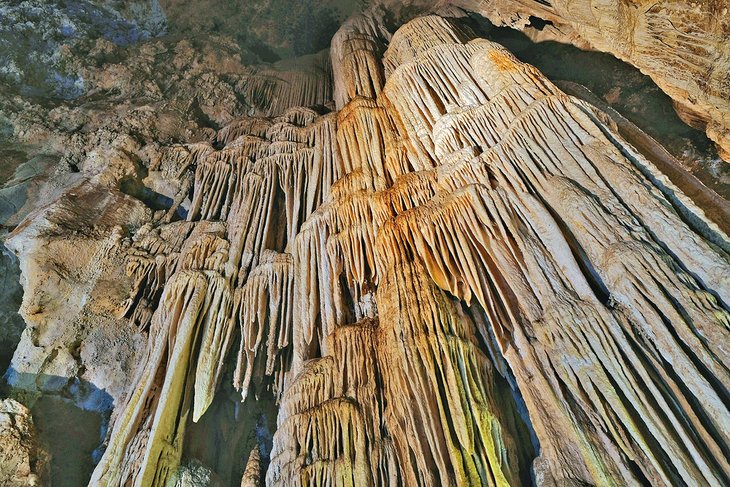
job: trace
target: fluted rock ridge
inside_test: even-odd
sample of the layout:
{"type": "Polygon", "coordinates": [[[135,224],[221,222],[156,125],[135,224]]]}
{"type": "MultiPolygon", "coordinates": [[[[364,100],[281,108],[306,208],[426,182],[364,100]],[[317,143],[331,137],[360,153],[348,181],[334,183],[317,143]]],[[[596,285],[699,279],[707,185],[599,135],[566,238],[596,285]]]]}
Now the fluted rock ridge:
{"type": "Polygon", "coordinates": [[[643,0],[633,1],[615,0],[596,2],[572,2],[565,0],[492,0],[485,1],[460,0],[456,4],[484,15],[497,25],[503,25],[522,30],[532,38],[574,43],[579,46],[610,53],[636,66],[651,77],[674,101],[677,111],[686,121],[706,131],[709,137],[717,143],[726,161],[730,156],[730,121],[727,100],[730,96],[730,86],[727,82],[730,65],[730,49],[727,42],[730,31],[730,6],[725,2],[699,2],[689,3],[678,0],[643,0]]]}

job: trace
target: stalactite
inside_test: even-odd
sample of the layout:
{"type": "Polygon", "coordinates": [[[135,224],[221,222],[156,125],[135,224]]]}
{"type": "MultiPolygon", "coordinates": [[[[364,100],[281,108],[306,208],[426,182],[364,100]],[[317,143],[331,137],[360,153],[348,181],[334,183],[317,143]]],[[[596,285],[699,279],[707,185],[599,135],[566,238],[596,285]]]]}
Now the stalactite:
{"type": "Polygon", "coordinates": [[[320,484],[355,485],[381,484],[397,485],[398,476],[391,439],[382,434],[382,397],[378,386],[379,376],[373,337],[377,329],[377,321],[365,319],[354,324],[339,327],[329,336],[331,355],[305,362],[301,371],[287,388],[282,400],[272,454],[272,464],[267,475],[267,483],[284,483],[296,485],[320,484]]]}
{"type": "Polygon", "coordinates": [[[253,156],[258,151],[266,150],[268,143],[263,140],[253,139],[255,140],[244,140],[239,144],[232,144],[219,151],[210,153],[196,167],[194,195],[188,220],[193,221],[197,219],[225,219],[232,206],[234,197],[244,191],[242,186],[244,175],[252,171],[251,166],[255,164],[253,156]]]}
{"type": "Polygon", "coordinates": [[[258,254],[269,246],[276,247],[276,226],[279,220],[274,212],[276,193],[278,184],[277,167],[271,159],[265,159],[254,166],[253,170],[243,175],[241,185],[242,190],[235,194],[228,217],[228,238],[231,243],[231,250],[226,268],[226,273],[236,277],[235,283],[244,283],[251,269],[257,264],[258,254]]]}
{"type": "MultiPolygon", "coordinates": [[[[448,155],[473,145],[479,153],[466,164],[477,166],[478,172],[438,167],[447,193],[396,218],[393,231],[403,239],[389,245],[391,251],[409,241],[412,255],[418,255],[437,284],[468,303],[474,295],[485,310],[519,386],[540,372],[546,383],[537,388],[521,387],[542,448],[543,475],[558,481],[566,472],[549,471],[566,456],[566,444],[573,444],[570,476],[588,481],[636,482],[629,459],[654,483],[694,482],[723,483],[728,468],[721,452],[726,441],[723,423],[728,414],[714,381],[726,383],[722,345],[727,339],[727,312],[723,307],[727,256],[697,235],[657,187],[641,177],[639,168],[652,166],[591,115],[592,109],[561,95],[533,70],[519,63],[501,48],[481,40],[465,49],[432,48],[421,53],[417,62],[396,68],[383,93],[407,122],[400,126],[416,144],[411,148],[423,158],[450,162],[448,155]],[[468,110],[454,113],[449,104],[463,105],[444,89],[444,79],[436,76],[448,55],[446,66],[469,70],[488,82],[475,82],[468,110]],[[432,108],[425,113],[397,91],[420,89],[419,101],[432,108]],[[590,434],[574,424],[575,414],[598,422],[590,434]],[[682,438],[681,452],[671,446],[676,437],[682,438]],[[672,373],[663,368],[672,362],[672,373]]],[[[682,210],[701,220],[704,214],[685,200],[682,210]]],[[[709,220],[704,222],[709,234],[720,232],[709,220]]],[[[381,322],[386,310],[380,298],[381,322]]]]}
{"type": "Polygon", "coordinates": [[[244,137],[248,136],[252,137],[256,140],[264,138],[271,125],[271,120],[261,117],[246,117],[246,118],[235,120],[229,123],[224,127],[219,130],[216,134],[215,139],[220,144],[228,145],[232,143],[240,137],[244,137]]]}
{"type": "MultiPolygon", "coordinates": [[[[329,51],[293,62],[251,69],[239,85],[253,116],[233,120],[206,143],[172,146],[153,167],[166,178],[181,180],[180,198],[193,188],[186,222],[157,221],[136,232],[126,255],[132,290],[121,312],[148,331],[149,342],[131,393],[115,415],[107,449],[93,477],[101,485],[161,485],[180,461],[186,423],[199,420],[213,400],[228,365],[228,348],[241,336],[233,385],[247,405],[271,392],[279,408],[266,485],[496,485],[721,485],[730,481],[728,411],[730,320],[730,240],[713,220],[616,131],[616,127],[593,106],[563,93],[535,68],[520,62],[500,45],[479,38],[479,23],[450,6],[437,15],[421,16],[390,33],[391,19],[377,8],[344,22],[329,51]]],[[[256,485],[264,461],[254,447],[240,485],[256,485]]]]}
{"type": "Polygon", "coordinates": [[[163,485],[179,463],[187,418],[193,408],[192,420],[199,418],[210,403],[220,376],[230,335],[229,329],[231,293],[228,284],[220,274],[227,259],[228,242],[220,237],[224,228],[221,224],[202,222],[188,234],[180,232],[180,227],[192,227],[189,223],[180,222],[162,227],[159,233],[148,234],[140,245],[150,251],[160,252],[165,262],[164,252],[179,247],[177,266],[165,271],[172,273],[164,283],[155,282],[155,286],[165,286],[152,317],[147,350],[136,371],[135,386],[116,415],[109,443],[91,481],[101,485],[163,485]],[[168,242],[158,239],[160,235],[168,238],[168,242]]]}
{"type": "Polygon", "coordinates": [[[251,387],[252,375],[257,372],[255,390],[261,393],[262,375],[273,377],[275,396],[280,395],[283,389],[283,374],[288,370],[291,357],[291,346],[293,322],[293,269],[291,255],[266,251],[262,257],[258,266],[251,272],[245,285],[235,291],[234,315],[239,323],[241,335],[241,342],[234,382],[236,389],[241,390],[241,397],[245,400],[251,387]]]}
{"type": "Polygon", "coordinates": [[[276,63],[267,68],[256,70],[242,82],[241,89],[256,111],[265,116],[275,116],[292,107],[322,105],[332,99],[332,89],[330,81],[332,68],[327,50],[322,52],[293,60],[276,63]]]}
{"type": "Polygon", "coordinates": [[[407,484],[442,485],[451,481],[472,485],[488,485],[519,484],[521,473],[516,442],[500,421],[499,415],[510,413],[507,402],[498,405],[491,383],[494,373],[487,356],[479,350],[473,324],[433,283],[400,239],[399,233],[387,227],[380,232],[378,246],[379,262],[383,272],[378,290],[381,332],[378,342],[378,357],[384,376],[384,394],[389,408],[385,411],[387,427],[394,439],[396,450],[407,484]]]}
{"type": "Polygon", "coordinates": [[[382,88],[385,82],[385,77],[383,68],[380,58],[391,35],[385,27],[383,20],[372,16],[361,15],[352,17],[345,22],[334,36],[331,45],[331,53],[334,83],[334,99],[337,109],[341,109],[355,97],[375,98],[382,88]]]}
{"type": "Polygon", "coordinates": [[[297,325],[293,331],[294,349],[293,354],[292,371],[297,374],[304,360],[316,357],[317,350],[322,350],[326,345],[323,340],[341,318],[336,312],[335,301],[340,295],[337,291],[340,283],[335,281],[332,267],[327,255],[326,244],[329,231],[326,211],[321,207],[305,222],[295,240],[291,243],[288,250],[292,255],[295,270],[293,299],[297,325]]]}
{"type": "Polygon", "coordinates": [[[231,344],[231,338],[234,329],[231,318],[232,299],[230,287],[226,280],[221,277],[210,282],[206,295],[210,297],[210,303],[206,303],[208,313],[203,322],[205,327],[199,332],[202,334],[195,371],[195,383],[192,421],[197,422],[211,404],[221,377],[228,351],[231,344]]]}
{"type": "Polygon", "coordinates": [[[335,137],[336,127],[336,119],[331,115],[325,115],[301,127],[285,122],[281,122],[273,126],[269,135],[273,140],[280,139],[297,142],[303,146],[294,146],[291,152],[279,149],[274,156],[279,168],[280,184],[285,196],[285,200],[288,231],[287,242],[293,241],[297,234],[301,225],[329,196],[329,190],[333,183],[341,177],[342,169],[337,150],[335,137]]]}
{"type": "Polygon", "coordinates": [[[165,284],[178,268],[198,270],[207,269],[219,270],[221,256],[227,253],[227,243],[219,238],[224,234],[225,228],[222,224],[214,222],[206,222],[196,225],[186,222],[177,222],[153,228],[148,227],[138,232],[132,245],[127,254],[127,273],[133,280],[131,295],[125,302],[120,314],[127,316],[142,328],[147,327],[165,284]],[[223,253],[217,251],[219,247],[223,253]]]}
{"type": "Polygon", "coordinates": [[[96,485],[156,485],[163,486],[180,460],[186,423],[190,408],[189,402],[194,380],[194,348],[208,299],[206,274],[194,271],[183,271],[174,275],[164,290],[160,305],[153,318],[148,349],[139,366],[135,382],[137,388],[127,399],[115,421],[109,443],[91,481],[96,485]]]}

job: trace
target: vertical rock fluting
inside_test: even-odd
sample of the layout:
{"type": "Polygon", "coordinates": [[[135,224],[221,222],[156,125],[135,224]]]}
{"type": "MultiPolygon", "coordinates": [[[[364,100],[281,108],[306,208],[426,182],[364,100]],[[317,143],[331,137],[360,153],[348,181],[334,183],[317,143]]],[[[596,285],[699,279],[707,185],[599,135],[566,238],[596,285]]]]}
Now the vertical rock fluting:
{"type": "Polygon", "coordinates": [[[213,143],[171,147],[165,170],[192,178],[193,192],[186,222],[160,221],[139,231],[127,254],[133,289],[121,312],[149,330],[148,350],[138,367],[136,385],[116,412],[107,449],[91,481],[102,485],[164,485],[181,460],[186,425],[205,414],[226,371],[236,364],[232,386],[249,402],[271,392],[280,408],[267,472],[257,449],[252,452],[241,485],[254,485],[264,476],[268,485],[525,485],[533,481],[541,485],[721,485],[730,481],[727,349],[730,340],[728,238],[700,209],[619,135],[596,108],[562,93],[534,68],[520,62],[499,45],[482,39],[451,9],[446,16],[425,16],[410,22],[391,35],[377,15],[352,18],[338,31],[331,48],[334,89],[320,94],[315,80],[271,104],[260,101],[262,116],[235,120],[218,132],[213,143]],[[332,95],[338,111],[293,107],[332,95]],[[228,352],[238,339],[237,358],[228,352]]]}
{"type": "Polygon", "coordinates": [[[564,0],[458,0],[456,4],[482,14],[498,25],[507,25],[524,31],[533,38],[558,40],[609,53],[632,64],[651,77],[663,91],[671,97],[680,116],[692,125],[705,130],[708,136],[717,143],[721,156],[730,160],[730,108],[727,101],[730,97],[730,85],[727,81],[730,68],[730,8],[726,1],[688,2],[677,0],[614,0],[579,2],[564,0]]]}

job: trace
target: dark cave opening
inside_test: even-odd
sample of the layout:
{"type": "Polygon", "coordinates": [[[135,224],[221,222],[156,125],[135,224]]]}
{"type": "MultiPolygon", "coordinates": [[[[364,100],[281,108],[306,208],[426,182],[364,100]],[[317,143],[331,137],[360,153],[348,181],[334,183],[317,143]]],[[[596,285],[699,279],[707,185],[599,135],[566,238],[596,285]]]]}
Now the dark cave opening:
{"type": "Polygon", "coordinates": [[[529,16],[530,26],[539,31],[541,31],[547,26],[552,26],[553,22],[546,20],[540,18],[535,16],[529,16]]]}

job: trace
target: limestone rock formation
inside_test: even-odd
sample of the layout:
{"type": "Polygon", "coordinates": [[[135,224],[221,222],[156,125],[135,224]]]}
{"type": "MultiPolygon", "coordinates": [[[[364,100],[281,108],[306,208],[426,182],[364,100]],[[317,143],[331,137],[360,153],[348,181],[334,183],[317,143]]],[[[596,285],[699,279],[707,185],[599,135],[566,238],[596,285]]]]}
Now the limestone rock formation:
{"type": "Polygon", "coordinates": [[[106,484],[162,485],[180,457],[182,431],[189,413],[195,422],[210,404],[236,327],[240,328],[240,351],[234,383],[246,400],[270,386],[281,405],[266,484],[520,484],[534,477],[539,484],[723,483],[730,472],[726,457],[728,412],[723,399],[728,338],[728,240],[722,230],[617,134],[596,109],[561,92],[533,68],[517,61],[503,48],[480,38],[460,19],[431,16],[413,20],[388,39],[378,36],[377,20],[356,19],[345,25],[334,42],[337,117],[295,108],[274,119],[241,119],[217,133],[222,149],[185,148],[180,166],[196,166],[192,201],[185,230],[170,232],[177,242],[144,244],[147,264],[140,268],[136,251],[130,257],[143,300],[142,316],[151,317],[149,356],[140,365],[137,391],[118,417],[111,441],[93,479],[106,484]]]}
{"type": "Polygon", "coordinates": [[[32,418],[29,410],[13,399],[0,400],[0,482],[5,486],[11,487],[40,486],[48,482],[48,455],[38,444],[32,418]]]}
{"type": "Polygon", "coordinates": [[[610,53],[636,66],[651,77],[675,101],[678,112],[689,123],[705,129],[709,137],[718,144],[725,160],[730,160],[730,110],[727,103],[730,93],[728,78],[730,71],[730,5],[726,2],[686,2],[679,0],[650,1],[646,0],[628,1],[622,0],[575,2],[564,0],[491,0],[486,1],[460,0],[456,4],[480,12],[498,25],[505,25],[523,30],[533,37],[541,39],[555,39],[610,53]]]}
{"type": "Polygon", "coordinates": [[[97,39],[113,44],[127,45],[159,35],[166,30],[166,19],[157,0],[108,1],[102,0],[79,0],[68,6],[60,2],[46,2],[38,0],[28,0],[20,2],[2,0],[0,4],[0,44],[4,45],[0,52],[0,80],[4,86],[32,96],[48,97],[53,96],[65,99],[73,99],[83,94],[88,88],[86,78],[74,66],[71,51],[97,39]]]}
{"type": "Polygon", "coordinates": [[[261,462],[259,448],[254,448],[250,453],[241,482],[241,487],[259,487],[261,484],[261,462]]]}
{"type": "MultiPolygon", "coordinates": [[[[54,106],[16,96],[0,96],[0,120],[6,116],[17,142],[30,150],[42,144],[41,154],[16,170],[16,175],[0,193],[0,221],[14,231],[5,244],[21,258],[25,294],[21,312],[27,324],[6,377],[11,386],[27,390],[56,393],[66,391],[76,378],[93,385],[92,397],[76,396],[76,402],[105,411],[125,397],[137,356],[144,347],[145,335],[127,322],[124,310],[131,286],[145,287],[127,276],[127,246],[137,247],[130,237],[140,240],[153,219],[173,220],[190,210],[189,192],[194,180],[176,143],[191,140],[206,140],[198,146],[210,148],[206,138],[215,131],[205,126],[211,120],[221,125],[247,113],[267,113],[273,100],[287,100],[296,105],[325,103],[330,98],[329,59],[326,52],[301,61],[254,68],[242,65],[238,48],[227,39],[209,38],[202,45],[186,40],[153,40],[142,45],[120,46],[99,38],[89,53],[72,51],[70,64],[76,66],[89,92],[73,104],[54,106]],[[105,95],[109,104],[101,105],[94,99],[105,95]],[[32,172],[24,181],[17,177],[20,172],[32,172]],[[247,92],[245,103],[239,93],[247,92]]],[[[136,307],[137,315],[147,310],[144,306],[136,307]]]]}
{"type": "MultiPolygon", "coordinates": [[[[617,50],[631,61],[655,41],[608,48],[615,20],[568,12],[561,4],[482,1],[469,12],[450,5],[421,16],[376,7],[343,23],[327,51],[284,62],[252,67],[229,61],[217,72],[218,54],[186,44],[149,43],[130,59],[167,58],[184,73],[175,91],[156,76],[159,99],[117,125],[99,124],[77,136],[74,157],[81,172],[13,229],[7,244],[20,258],[26,292],[21,312],[30,325],[12,364],[19,378],[84,376],[112,391],[115,402],[103,454],[91,477],[91,486],[246,485],[722,485],[730,483],[730,348],[730,245],[727,202],[687,175],[652,141],[635,126],[630,143],[615,120],[584,99],[567,95],[537,69],[516,59],[506,48],[487,39],[474,11],[525,27],[525,16],[546,12],[545,35],[617,50]],[[240,458],[208,470],[209,442],[223,443],[240,458]],[[117,357],[114,364],[89,369],[108,342],[117,357]],[[207,126],[157,112],[174,109],[215,122],[207,126]],[[260,407],[277,409],[270,439],[260,407]]],[[[692,112],[722,133],[730,96],[710,83],[703,88],[685,85],[692,112]]],[[[653,65],[673,96],[675,66],[658,54],[653,65]]],[[[104,65],[86,77],[105,87],[119,67],[104,65]]],[[[630,5],[623,5],[639,39],[645,26],[630,5]]],[[[144,91],[132,74],[118,86],[128,94],[144,91]]],[[[709,50],[724,28],[722,16],[707,34],[709,50]]],[[[725,70],[722,48],[711,65],[725,70]]],[[[675,8],[689,23],[696,10],[675,8]]],[[[683,50],[668,42],[666,52],[681,57],[683,50]]]]}

